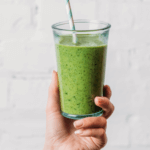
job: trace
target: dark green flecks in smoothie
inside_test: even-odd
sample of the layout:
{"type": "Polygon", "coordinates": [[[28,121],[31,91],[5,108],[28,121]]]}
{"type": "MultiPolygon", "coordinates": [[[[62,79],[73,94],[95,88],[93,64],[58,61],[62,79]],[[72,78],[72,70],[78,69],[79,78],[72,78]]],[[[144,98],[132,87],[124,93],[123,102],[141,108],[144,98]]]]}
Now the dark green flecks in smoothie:
{"type": "Polygon", "coordinates": [[[65,36],[61,36],[61,39],[58,45],[57,43],[56,46],[57,62],[58,68],[59,86],[60,92],[61,110],[66,113],[71,114],[81,115],[94,113],[100,111],[101,109],[102,108],[96,106],[94,102],[94,98],[97,96],[103,96],[103,90],[105,70],[106,56],[106,54],[107,46],[100,41],[98,37],[100,37],[98,35],[92,36],[94,35],[77,35],[78,41],[78,42],[75,46],[72,42],[72,35],[69,35],[65,36]]]}

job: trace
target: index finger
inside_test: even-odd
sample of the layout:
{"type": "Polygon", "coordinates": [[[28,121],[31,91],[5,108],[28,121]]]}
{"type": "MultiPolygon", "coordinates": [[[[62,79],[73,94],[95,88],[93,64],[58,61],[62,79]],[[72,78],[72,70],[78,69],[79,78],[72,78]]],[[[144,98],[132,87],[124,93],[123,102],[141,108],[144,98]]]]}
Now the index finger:
{"type": "Polygon", "coordinates": [[[101,115],[107,119],[110,117],[114,110],[114,106],[110,101],[108,98],[104,97],[96,97],[94,101],[95,101],[95,104],[99,107],[101,107],[104,111],[103,115],[101,115]]]}
{"type": "Polygon", "coordinates": [[[109,100],[111,98],[112,94],[112,92],[109,85],[105,85],[103,88],[103,96],[108,98],[109,100]]]}

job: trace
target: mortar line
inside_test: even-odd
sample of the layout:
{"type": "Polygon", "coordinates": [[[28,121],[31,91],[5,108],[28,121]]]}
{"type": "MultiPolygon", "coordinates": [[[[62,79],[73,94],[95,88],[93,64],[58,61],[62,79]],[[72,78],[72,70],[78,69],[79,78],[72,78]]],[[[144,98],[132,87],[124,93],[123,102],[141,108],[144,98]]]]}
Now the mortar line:
{"type": "Polygon", "coordinates": [[[101,0],[95,0],[95,9],[96,7],[95,12],[95,16],[97,21],[99,19],[99,15],[98,10],[100,2],[99,4],[99,1],[101,0]]]}

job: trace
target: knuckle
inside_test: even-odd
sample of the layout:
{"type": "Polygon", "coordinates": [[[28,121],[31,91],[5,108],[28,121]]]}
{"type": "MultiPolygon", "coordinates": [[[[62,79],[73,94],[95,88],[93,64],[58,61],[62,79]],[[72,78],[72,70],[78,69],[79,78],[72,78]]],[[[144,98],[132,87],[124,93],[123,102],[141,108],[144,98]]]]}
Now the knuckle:
{"type": "Polygon", "coordinates": [[[108,98],[105,98],[105,104],[107,107],[110,103],[110,102],[108,98]]]}
{"type": "Polygon", "coordinates": [[[102,140],[101,148],[105,147],[108,141],[107,138],[106,133],[105,136],[102,140]]]}
{"type": "Polygon", "coordinates": [[[88,122],[90,121],[86,120],[89,118],[85,118],[83,119],[82,120],[82,127],[86,127],[88,122]]]}
{"type": "Polygon", "coordinates": [[[111,104],[111,109],[110,109],[108,117],[111,116],[114,111],[115,108],[113,104],[111,104]]]}
{"type": "Polygon", "coordinates": [[[101,117],[101,121],[103,125],[101,126],[106,127],[107,123],[107,120],[103,117],[101,117]]]}
{"type": "Polygon", "coordinates": [[[82,119],[82,123],[83,123],[82,127],[88,127],[92,126],[95,122],[94,121],[94,117],[89,117],[82,119]]]}
{"type": "Polygon", "coordinates": [[[105,134],[105,130],[104,129],[100,129],[100,135],[103,137],[105,134]]]}
{"type": "Polygon", "coordinates": [[[94,135],[92,128],[91,130],[90,128],[89,133],[90,135],[94,135]]]}

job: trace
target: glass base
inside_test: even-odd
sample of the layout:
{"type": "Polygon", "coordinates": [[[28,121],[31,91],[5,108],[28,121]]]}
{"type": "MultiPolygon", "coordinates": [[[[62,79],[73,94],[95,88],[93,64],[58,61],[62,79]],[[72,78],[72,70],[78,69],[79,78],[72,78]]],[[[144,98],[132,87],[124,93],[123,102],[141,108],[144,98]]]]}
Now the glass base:
{"type": "Polygon", "coordinates": [[[102,116],[103,112],[103,110],[100,111],[92,114],[80,115],[74,115],[63,112],[61,112],[62,115],[67,118],[75,120],[82,119],[88,117],[95,117],[102,116]]]}

